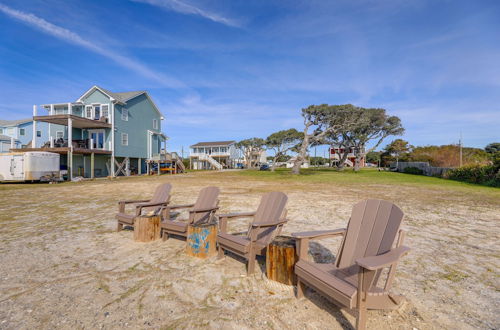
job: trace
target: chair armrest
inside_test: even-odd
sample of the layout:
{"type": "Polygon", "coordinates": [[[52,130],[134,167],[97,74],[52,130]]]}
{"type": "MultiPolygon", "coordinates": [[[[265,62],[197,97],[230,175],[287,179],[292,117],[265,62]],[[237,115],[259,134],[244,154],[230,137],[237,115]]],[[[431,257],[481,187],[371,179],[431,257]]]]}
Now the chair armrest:
{"type": "Polygon", "coordinates": [[[170,209],[175,209],[190,208],[194,206],[196,204],[186,204],[182,205],[171,205],[167,207],[170,209]]]}
{"type": "Polygon", "coordinates": [[[161,202],[151,203],[147,202],[145,203],[138,203],[134,205],[139,208],[140,208],[156,206],[167,206],[168,204],[168,202],[161,202]]]}
{"type": "Polygon", "coordinates": [[[252,223],[252,228],[259,228],[275,226],[282,224],[284,224],[289,220],[287,219],[281,219],[279,220],[274,222],[262,223],[252,223]]]}
{"type": "Polygon", "coordinates": [[[243,212],[237,213],[219,214],[218,217],[220,218],[224,218],[229,219],[243,217],[250,217],[255,215],[256,214],[255,210],[254,212],[243,212]]]}
{"type": "Polygon", "coordinates": [[[291,235],[296,238],[300,239],[304,238],[311,239],[319,239],[331,236],[342,235],[346,232],[346,228],[341,228],[339,229],[332,230],[312,231],[304,232],[292,233],[291,235]]]}
{"type": "Polygon", "coordinates": [[[151,200],[147,199],[148,200],[144,199],[146,200],[125,200],[117,202],[120,204],[124,204],[139,203],[149,202],[151,200]]]}
{"type": "Polygon", "coordinates": [[[219,209],[219,207],[209,207],[207,208],[193,209],[188,212],[195,213],[200,213],[204,212],[213,211],[219,209]]]}
{"type": "Polygon", "coordinates": [[[401,246],[391,250],[384,254],[357,259],[356,262],[358,265],[368,270],[376,270],[384,268],[389,266],[396,262],[403,256],[408,253],[411,249],[405,246],[401,246]]]}

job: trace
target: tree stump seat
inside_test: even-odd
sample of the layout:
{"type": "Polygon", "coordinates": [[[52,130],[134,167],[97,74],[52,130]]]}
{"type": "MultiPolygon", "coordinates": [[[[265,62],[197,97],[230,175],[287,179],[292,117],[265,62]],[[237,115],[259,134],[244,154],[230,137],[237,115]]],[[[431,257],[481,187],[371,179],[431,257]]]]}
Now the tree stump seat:
{"type": "Polygon", "coordinates": [[[161,220],[159,215],[141,215],[134,218],[134,241],[139,242],[150,242],[155,240],[160,239],[160,222],[161,220]]]}
{"type": "Polygon", "coordinates": [[[193,256],[199,258],[206,258],[214,256],[217,254],[216,244],[217,232],[218,227],[216,222],[207,223],[193,224],[188,226],[187,233],[187,238],[186,251],[187,255],[193,256]]]}
{"type": "Polygon", "coordinates": [[[266,274],[268,279],[288,285],[296,285],[296,278],[294,270],[295,263],[299,259],[296,251],[295,238],[287,236],[278,236],[268,245],[266,253],[266,274]]]}

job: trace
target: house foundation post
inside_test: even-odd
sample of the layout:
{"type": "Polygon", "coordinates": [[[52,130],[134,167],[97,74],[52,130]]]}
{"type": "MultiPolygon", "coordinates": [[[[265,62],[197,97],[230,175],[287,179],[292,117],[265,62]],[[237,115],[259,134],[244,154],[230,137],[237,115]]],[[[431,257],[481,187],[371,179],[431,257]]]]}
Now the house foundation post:
{"type": "Polygon", "coordinates": [[[138,175],[141,175],[142,170],[141,166],[142,168],[141,164],[142,166],[142,159],[140,158],[138,158],[137,165],[138,163],[137,169],[138,175]]]}

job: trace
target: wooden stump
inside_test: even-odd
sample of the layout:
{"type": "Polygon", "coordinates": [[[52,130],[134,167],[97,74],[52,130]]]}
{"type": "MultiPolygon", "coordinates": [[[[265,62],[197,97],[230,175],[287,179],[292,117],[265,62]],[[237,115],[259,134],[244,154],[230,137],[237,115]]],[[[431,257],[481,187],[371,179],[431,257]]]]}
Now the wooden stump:
{"type": "Polygon", "coordinates": [[[142,215],[135,217],[134,222],[134,240],[138,242],[150,242],[156,240],[160,238],[160,216],[155,215],[153,216],[142,215]]]}
{"type": "Polygon", "coordinates": [[[295,264],[298,258],[295,245],[295,240],[293,237],[281,236],[277,236],[267,248],[266,255],[266,272],[267,278],[287,285],[296,285],[296,279],[294,269],[295,264]]]}
{"type": "Polygon", "coordinates": [[[187,232],[187,245],[186,252],[188,255],[200,258],[205,258],[217,255],[216,243],[217,231],[217,223],[204,223],[206,224],[189,225],[187,232]]]}

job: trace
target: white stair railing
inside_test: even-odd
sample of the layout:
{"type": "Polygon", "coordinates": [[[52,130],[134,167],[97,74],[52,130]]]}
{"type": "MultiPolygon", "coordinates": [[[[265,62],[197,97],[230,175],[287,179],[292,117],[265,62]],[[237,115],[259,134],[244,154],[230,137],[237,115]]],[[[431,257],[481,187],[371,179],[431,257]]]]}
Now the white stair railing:
{"type": "Polygon", "coordinates": [[[223,166],[217,161],[209,155],[205,154],[201,154],[199,158],[201,160],[207,161],[217,170],[222,170],[223,168],[223,166]]]}

